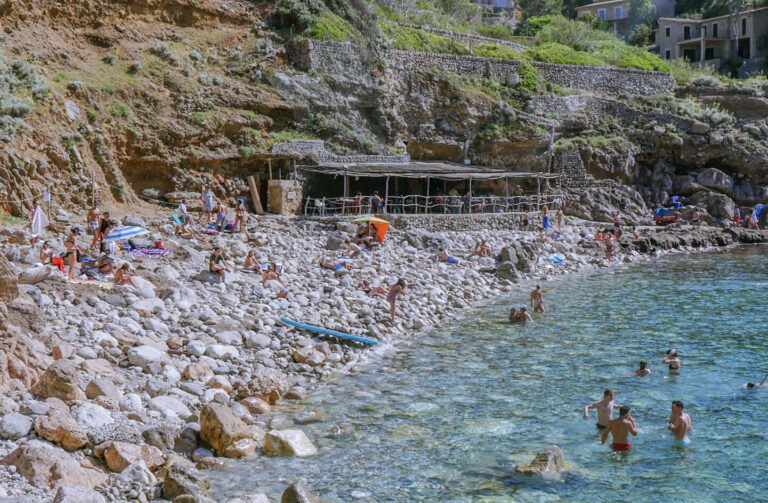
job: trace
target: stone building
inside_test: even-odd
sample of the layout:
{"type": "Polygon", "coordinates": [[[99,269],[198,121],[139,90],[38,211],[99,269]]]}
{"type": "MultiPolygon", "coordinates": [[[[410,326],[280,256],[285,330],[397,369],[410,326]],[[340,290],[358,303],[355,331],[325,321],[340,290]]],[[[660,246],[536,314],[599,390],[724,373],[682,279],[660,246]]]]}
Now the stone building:
{"type": "MultiPolygon", "coordinates": [[[[610,23],[613,28],[614,35],[625,35],[632,27],[629,23],[629,0],[598,0],[591,3],[577,8],[577,15],[581,16],[588,13],[595,17],[598,17],[610,23]]],[[[672,17],[675,13],[675,0],[651,0],[654,20],[663,17],[672,17]]]]}
{"type": "MultiPolygon", "coordinates": [[[[656,34],[656,45],[653,49],[664,59],[684,58],[692,62],[707,64],[719,68],[729,57],[732,43],[731,24],[728,15],[704,19],[698,17],[690,19],[669,17],[659,18],[659,28],[656,34]]],[[[739,14],[736,24],[738,35],[738,55],[746,60],[746,67],[759,67],[763,65],[768,47],[768,7],[764,7],[745,11],[739,14]]]]}

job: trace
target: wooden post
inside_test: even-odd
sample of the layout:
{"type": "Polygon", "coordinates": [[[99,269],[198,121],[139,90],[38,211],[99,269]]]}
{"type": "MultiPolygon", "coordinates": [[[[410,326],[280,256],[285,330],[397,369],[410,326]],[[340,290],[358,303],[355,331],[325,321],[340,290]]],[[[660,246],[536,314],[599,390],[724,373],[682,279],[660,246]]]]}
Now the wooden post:
{"type": "Polygon", "coordinates": [[[389,185],[389,181],[390,177],[388,175],[386,178],[385,184],[385,188],[384,209],[384,214],[388,213],[388,203],[389,185]]]}
{"type": "Polygon", "coordinates": [[[248,176],[247,180],[249,185],[256,213],[262,215],[264,212],[260,199],[258,189],[258,185],[254,177],[255,176],[248,176]]]}
{"type": "Polygon", "coordinates": [[[426,194],[425,209],[424,213],[427,214],[429,210],[429,205],[430,185],[430,178],[428,175],[427,177],[426,194]]]}
{"type": "Polygon", "coordinates": [[[268,158],[268,166],[269,176],[269,180],[272,180],[273,178],[272,167],[271,162],[271,158],[268,158]]]}
{"type": "Polygon", "coordinates": [[[346,213],[345,209],[348,190],[348,178],[346,174],[344,176],[344,180],[342,204],[342,216],[346,213]]]}
{"type": "Polygon", "coordinates": [[[471,214],[472,212],[472,179],[470,176],[469,181],[469,190],[468,209],[468,213],[471,214]]]}

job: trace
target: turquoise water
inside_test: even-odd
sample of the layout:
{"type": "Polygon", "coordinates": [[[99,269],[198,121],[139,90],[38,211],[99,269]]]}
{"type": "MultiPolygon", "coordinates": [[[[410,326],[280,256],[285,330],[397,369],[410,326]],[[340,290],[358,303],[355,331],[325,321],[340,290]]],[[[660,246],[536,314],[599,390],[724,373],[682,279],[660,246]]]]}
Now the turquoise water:
{"type": "MultiPolygon", "coordinates": [[[[328,421],[301,426],[315,441],[321,452],[312,458],[259,458],[234,462],[228,471],[211,473],[216,497],[263,490],[278,502],[281,490],[299,477],[325,501],[430,501],[465,502],[572,501],[756,501],[768,499],[768,391],[745,391],[744,382],[759,380],[768,369],[768,248],[746,248],[731,253],[668,258],[619,270],[567,278],[544,285],[548,313],[524,327],[505,323],[509,301],[475,309],[464,319],[419,336],[416,343],[373,360],[351,375],[336,377],[303,402],[296,413],[320,407],[328,414],[328,421]],[[594,414],[586,421],[582,419],[583,405],[601,398],[604,386],[616,389],[616,402],[630,404],[639,430],[631,453],[614,453],[599,444],[594,414]],[[551,480],[514,474],[513,464],[530,460],[538,450],[554,442],[562,448],[573,470],[551,480]],[[673,447],[666,426],[672,399],[682,399],[693,420],[692,444],[684,448],[673,447]],[[669,346],[677,348],[682,360],[681,374],[671,377],[660,362],[669,346]],[[652,376],[638,377],[631,373],[641,359],[649,360],[652,376]]],[[[510,293],[519,304],[528,290],[510,293]]]]}

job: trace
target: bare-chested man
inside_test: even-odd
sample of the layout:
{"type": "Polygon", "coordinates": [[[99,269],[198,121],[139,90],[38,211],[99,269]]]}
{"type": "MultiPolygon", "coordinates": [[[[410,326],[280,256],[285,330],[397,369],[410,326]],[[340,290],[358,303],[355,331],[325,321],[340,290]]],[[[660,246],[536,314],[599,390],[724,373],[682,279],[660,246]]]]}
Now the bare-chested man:
{"type": "Polygon", "coordinates": [[[612,419],[612,413],[614,408],[620,406],[613,403],[614,393],[612,389],[609,388],[604,390],[604,397],[602,400],[594,402],[585,406],[583,416],[585,420],[589,418],[589,409],[593,408],[597,408],[597,420],[596,427],[600,430],[604,430],[608,425],[612,419]]]}
{"type": "Polygon", "coordinates": [[[535,289],[531,292],[530,297],[530,303],[533,308],[534,312],[538,312],[543,313],[545,312],[542,293],[540,285],[536,285],[535,289]]]}
{"type": "Polygon", "coordinates": [[[629,434],[636,436],[638,431],[636,427],[633,419],[629,413],[630,407],[623,404],[619,410],[619,415],[616,419],[612,419],[602,434],[601,444],[604,444],[609,433],[612,435],[612,442],[610,446],[613,451],[627,451],[631,449],[632,445],[629,441],[629,434]]]}
{"type": "Polygon", "coordinates": [[[692,429],[692,422],[689,414],[683,412],[684,405],[682,401],[674,400],[671,407],[672,410],[667,427],[674,435],[674,445],[684,445],[690,443],[690,439],[688,438],[688,434],[692,429]]]}

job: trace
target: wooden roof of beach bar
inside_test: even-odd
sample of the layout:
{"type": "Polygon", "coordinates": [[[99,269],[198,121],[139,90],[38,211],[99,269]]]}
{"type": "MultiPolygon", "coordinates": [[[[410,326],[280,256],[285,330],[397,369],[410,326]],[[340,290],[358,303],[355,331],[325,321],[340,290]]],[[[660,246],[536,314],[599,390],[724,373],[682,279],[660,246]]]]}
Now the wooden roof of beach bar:
{"type": "Polygon", "coordinates": [[[562,175],[543,172],[520,172],[498,167],[487,167],[445,162],[426,162],[412,161],[403,163],[345,163],[323,162],[313,165],[297,165],[296,169],[306,172],[334,176],[379,177],[429,178],[452,180],[520,178],[539,179],[557,179],[562,175]]]}

